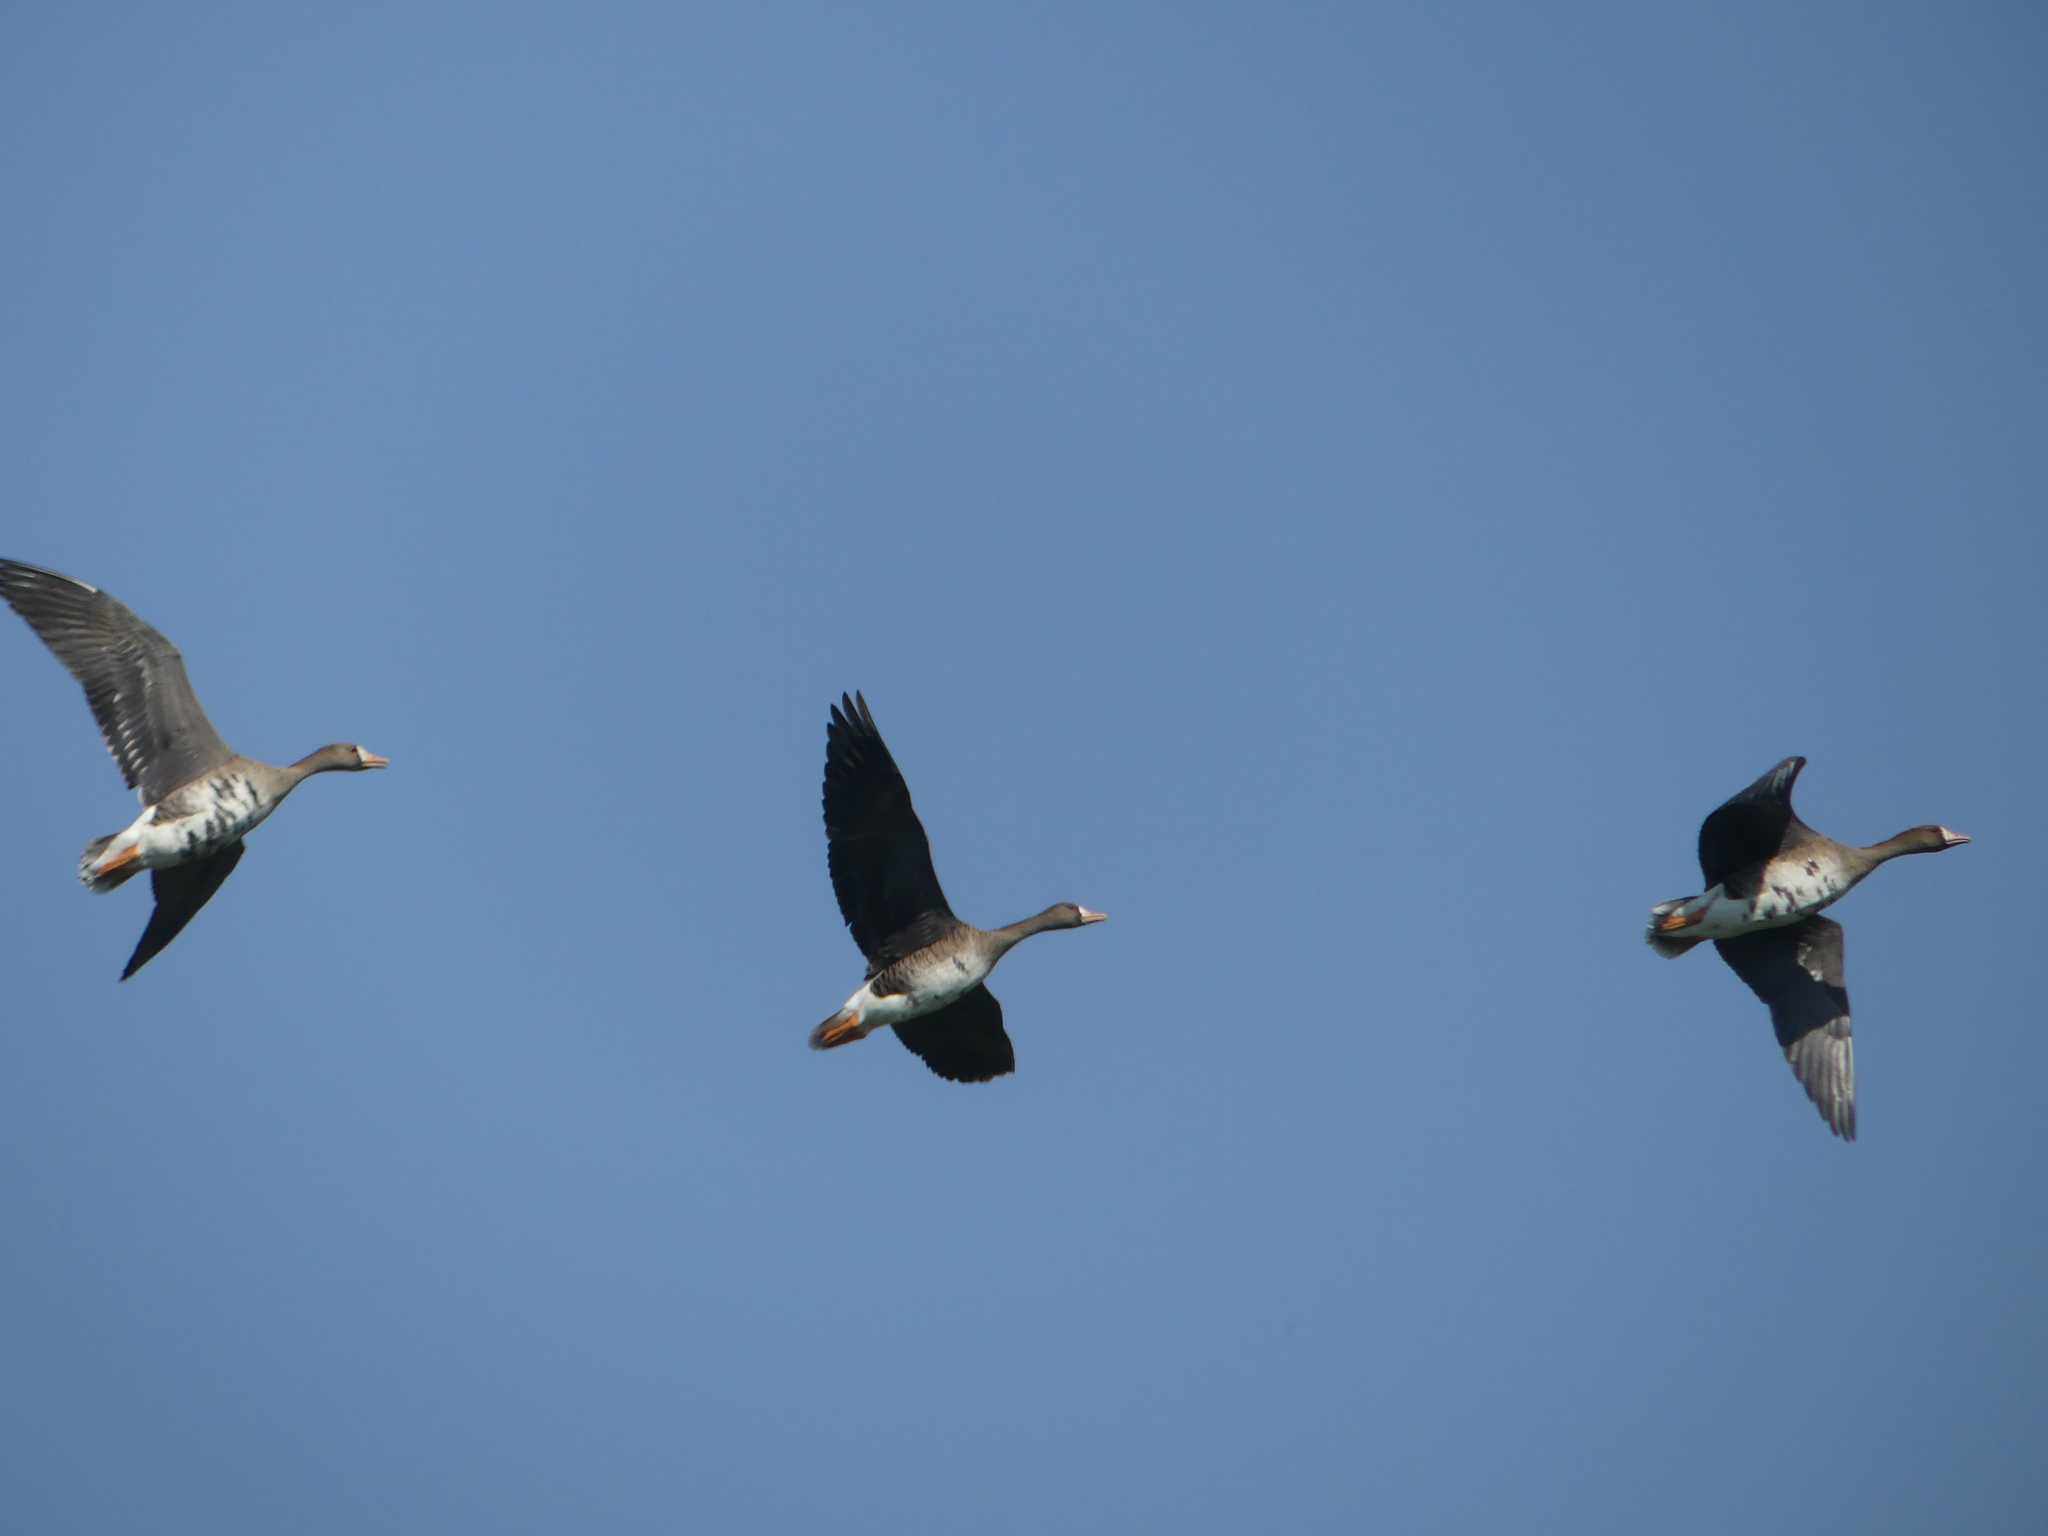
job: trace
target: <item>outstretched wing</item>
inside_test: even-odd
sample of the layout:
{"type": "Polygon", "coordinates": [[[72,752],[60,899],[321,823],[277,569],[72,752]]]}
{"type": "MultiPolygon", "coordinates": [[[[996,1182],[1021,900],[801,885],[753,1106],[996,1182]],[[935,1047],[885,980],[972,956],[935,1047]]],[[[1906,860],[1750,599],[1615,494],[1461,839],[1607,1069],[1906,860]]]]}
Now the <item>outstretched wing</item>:
{"type": "Polygon", "coordinates": [[[984,985],[978,985],[948,1006],[927,1015],[895,1024],[895,1033],[935,1074],[950,1081],[969,1083],[988,1081],[1015,1071],[1014,1049],[1004,1027],[1000,1005],[984,985]]]}
{"type": "Polygon", "coordinates": [[[1790,799],[1792,787],[1805,763],[1804,757],[1791,757],[1782,761],[1709,815],[1704,821],[1699,833],[1698,852],[1703,875],[1709,886],[1723,883],[1733,874],[1767,860],[1779,850],[1794,820],[1790,799]]]}
{"type": "Polygon", "coordinates": [[[1816,915],[1796,924],[1715,942],[1723,959],[1769,1008],[1777,1038],[1794,1073],[1831,1129],[1845,1140],[1854,1141],[1856,1130],[1853,1046],[1850,1003],[1845,988],[1843,930],[1840,924],[1816,915]]]}
{"type": "Polygon", "coordinates": [[[168,945],[218,890],[243,855],[244,845],[239,839],[206,858],[151,872],[156,906],[150,920],[122,974],[123,982],[168,945]]]}
{"type": "Polygon", "coordinates": [[[950,924],[952,914],[933,868],[927,836],[912,806],[909,791],[862,698],[857,695],[832,708],[823,795],[831,879],[840,910],[857,944],[871,962],[883,954],[892,938],[914,927],[930,928],[933,919],[950,924]]]}
{"type": "Polygon", "coordinates": [[[0,560],[0,593],[80,683],[108,747],[128,784],[148,805],[228,760],[233,754],[207,718],[192,689],[180,653],[168,640],[116,599],[81,581],[19,562],[0,560]]]}

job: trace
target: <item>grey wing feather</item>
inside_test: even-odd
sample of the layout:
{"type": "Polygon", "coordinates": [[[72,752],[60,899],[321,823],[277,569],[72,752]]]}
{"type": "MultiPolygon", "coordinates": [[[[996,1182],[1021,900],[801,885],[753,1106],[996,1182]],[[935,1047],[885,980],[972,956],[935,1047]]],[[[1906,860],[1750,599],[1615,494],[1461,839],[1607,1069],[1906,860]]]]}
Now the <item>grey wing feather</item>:
{"type": "Polygon", "coordinates": [[[984,1082],[1015,1071],[1015,1051],[1004,1027],[1000,1005],[984,985],[978,985],[944,1008],[923,1016],[898,1022],[893,1029],[904,1045],[918,1055],[937,1076],[955,1082],[984,1082]]]}
{"type": "Polygon", "coordinates": [[[138,790],[145,804],[154,804],[174,790],[229,760],[233,754],[206,716],[191,687],[181,655],[167,639],[115,598],[73,578],[18,562],[0,560],[0,595],[16,610],[81,685],[107,745],[129,786],[138,790]]]}
{"type": "Polygon", "coordinates": [[[912,806],[909,790],[861,697],[845,698],[831,710],[823,800],[831,880],[843,917],[873,971],[945,931],[955,922],[936,875],[926,834],[912,806]]]}
{"type": "Polygon", "coordinates": [[[1777,1038],[1792,1070],[1832,1131],[1851,1142],[1857,1135],[1851,1010],[1845,986],[1843,928],[1828,918],[1816,916],[1799,923],[1715,943],[1725,962],[1769,1008],[1777,1038]]]}
{"type": "Polygon", "coordinates": [[[1800,757],[1786,758],[1710,814],[1701,825],[1697,854],[1707,885],[1722,884],[1741,871],[1762,863],[1780,850],[1796,822],[1790,799],[1792,788],[1806,761],[1800,757]]]}
{"type": "Polygon", "coordinates": [[[124,982],[172,941],[213,896],[238,863],[244,851],[244,843],[238,840],[204,859],[151,871],[156,907],[120,978],[124,982]]]}

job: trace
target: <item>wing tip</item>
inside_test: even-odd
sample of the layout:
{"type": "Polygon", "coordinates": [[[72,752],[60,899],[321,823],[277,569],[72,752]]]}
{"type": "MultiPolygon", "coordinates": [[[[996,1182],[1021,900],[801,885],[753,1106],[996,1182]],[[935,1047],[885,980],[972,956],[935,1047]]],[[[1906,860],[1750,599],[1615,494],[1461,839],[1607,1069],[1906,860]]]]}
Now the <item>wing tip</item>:
{"type": "Polygon", "coordinates": [[[1794,784],[1807,764],[1807,758],[1802,755],[1792,755],[1781,760],[1767,776],[1772,792],[1780,798],[1788,801],[1794,784]]]}
{"type": "Polygon", "coordinates": [[[992,1072],[975,1074],[966,1072],[954,1073],[945,1072],[927,1062],[931,1071],[942,1080],[965,1085],[976,1085],[994,1082],[1014,1073],[1014,1068],[1005,1068],[992,1072]]]}
{"type": "Polygon", "coordinates": [[[856,690],[850,694],[843,691],[839,702],[830,706],[830,724],[827,731],[848,733],[855,737],[878,735],[870,709],[861,691],[856,690]]]}
{"type": "Polygon", "coordinates": [[[100,589],[80,579],[52,569],[9,558],[0,558],[0,586],[13,585],[32,589],[45,580],[60,582],[90,595],[100,595],[100,589]]]}

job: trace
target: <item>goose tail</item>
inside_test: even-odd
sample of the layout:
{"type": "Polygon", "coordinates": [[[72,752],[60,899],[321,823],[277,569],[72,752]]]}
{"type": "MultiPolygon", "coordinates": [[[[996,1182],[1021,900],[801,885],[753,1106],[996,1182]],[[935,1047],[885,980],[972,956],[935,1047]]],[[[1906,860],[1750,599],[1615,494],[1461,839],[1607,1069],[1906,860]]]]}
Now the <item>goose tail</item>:
{"type": "Polygon", "coordinates": [[[1661,956],[1672,959],[1680,957],[1703,940],[1674,937],[1665,927],[1664,920],[1686,907],[1692,898],[1680,898],[1656,904],[1650,911],[1650,920],[1645,936],[1646,942],[1661,956]]]}
{"type": "Polygon", "coordinates": [[[852,1043],[865,1037],[870,1031],[858,1012],[849,1007],[843,1007],[813,1029],[809,1038],[810,1047],[815,1050],[825,1050],[852,1043]]]}
{"type": "Polygon", "coordinates": [[[121,834],[110,834],[93,840],[87,845],[80,858],[78,878],[94,892],[102,894],[114,890],[141,871],[139,844],[123,851],[112,864],[103,864],[103,855],[121,834]]]}

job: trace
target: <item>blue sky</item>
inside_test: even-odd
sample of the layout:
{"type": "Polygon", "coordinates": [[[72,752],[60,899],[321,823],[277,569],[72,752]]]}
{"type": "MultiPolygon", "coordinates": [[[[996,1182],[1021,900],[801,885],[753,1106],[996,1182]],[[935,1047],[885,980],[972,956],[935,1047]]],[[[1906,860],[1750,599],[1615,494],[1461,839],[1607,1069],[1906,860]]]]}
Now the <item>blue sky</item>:
{"type": "Polygon", "coordinates": [[[114,984],[147,902],[77,888],[77,849],[134,814],[74,687],[21,625],[0,625],[8,990],[0,1089],[0,1501],[34,1531],[2036,1530],[2044,1502],[2041,947],[2030,920],[2043,847],[2044,24],[2029,7],[231,6],[17,12],[0,53],[2,553],[101,584],[173,637],[225,737],[274,761],[340,737],[390,755],[390,774],[316,781],[261,833],[219,899],[133,983],[114,984]],[[818,795],[828,703],[863,688],[914,790],[955,907],[991,925],[1071,898],[1113,920],[1029,944],[998,975],[1020,1071],[979,1090],[940,1084],[889,1039],[814,1057],[804,1036],[860,979],[826,879],[818,795]],[[1700,816],[1792,752],[1806,818],[1854,842],[1939,820],[1977,841],[1887,870],[1844,903],[1863,1139],[1833,1142],[1778,1059],[1764,1012],[1710,954],[1665,965],[1639,941],[1647,905],[1694,889],[1700,816]]]}

